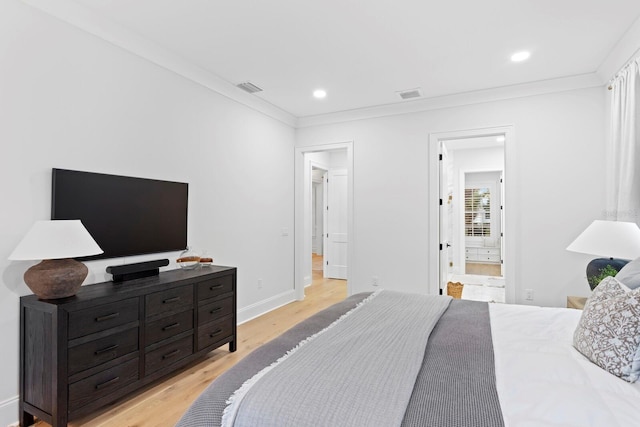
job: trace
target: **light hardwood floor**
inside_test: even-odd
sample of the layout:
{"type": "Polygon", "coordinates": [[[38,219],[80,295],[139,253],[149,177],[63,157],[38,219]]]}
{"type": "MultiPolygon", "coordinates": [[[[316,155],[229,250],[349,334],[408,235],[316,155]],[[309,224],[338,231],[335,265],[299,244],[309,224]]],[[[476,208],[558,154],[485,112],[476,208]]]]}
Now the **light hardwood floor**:
{"type": "MultiPolygon", "coordinates": [[[[305,289],[305,301],[296,301],[238,326],[238,344],[236,352],[230,353],[227,346],[215,350],[199,363],[190,366],[163,382],[153,384],[139,392],[118,401],[90,417],[86,417],[71,421],[68,426],[115,427],[136,427],[173,426],[188,407],[212,380],[232,366],[254,349],[274,338],[301,321],[336,302],[343,300],[347,295],[346,280],[322,279],[322,271],[313,270],[313,284],[305,289]]],[[[48,423],[38,422],[37,427],[46,427],[48,423]]]]}

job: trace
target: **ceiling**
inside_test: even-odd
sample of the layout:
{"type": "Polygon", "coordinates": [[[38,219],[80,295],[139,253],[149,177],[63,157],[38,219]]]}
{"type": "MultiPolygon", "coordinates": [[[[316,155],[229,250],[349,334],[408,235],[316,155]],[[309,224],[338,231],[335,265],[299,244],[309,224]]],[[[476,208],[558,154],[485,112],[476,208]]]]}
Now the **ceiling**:
{"type": "Polygon", "coordinates": [[[640,16],[640,0],[395,0],[251,0],[216,1],[209,0],[74,0],[79,4],[118,24],[233,85],[248,81],[264,89],[255,96],[298,118],[406,102],[399,97],[398,91],[420,88],[424,98],[429,98],[595,73],[612,50],[640,16]],[[522,63],[511,63],[510,54],[529,49],[532,58],[522,63]],[[326,99],[315,99],[311,93],[319,87],[327,91],[326,99]]]}

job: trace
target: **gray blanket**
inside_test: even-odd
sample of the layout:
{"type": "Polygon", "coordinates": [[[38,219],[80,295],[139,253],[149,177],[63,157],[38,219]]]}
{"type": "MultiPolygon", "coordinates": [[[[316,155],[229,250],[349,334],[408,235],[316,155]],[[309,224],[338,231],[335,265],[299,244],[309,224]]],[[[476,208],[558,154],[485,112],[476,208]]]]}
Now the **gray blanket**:
{"type": "MultiPolygon", "coordinates": [[[[402,425],[407,427],[430,426],[448,426],[500,427],[504,425],[496,391],[493,353],[489,321],[488,304],[479,302],[454,300],[432,332],[425,354],[423,366],[418,375],[410,401],[406,409],[402,425]]],[[[265,366],[271,364],[302,340],[325,328],[368,295],[364,293],[354,295],[309,318],[270,342],[258,348],[219,377],[206,389],[177,423],[179,427],[220,426],[222,413],[231,394],[265,366]]]]}
{"type": "Polygon", "coordinates": [[[400,426],[413,389],[413,385],[421,367],[426,344],[432,329],[449,304],[451,298],[407,294],[389,291],[383,291],[369,297],[355,309],[326,329],[306,340],[275,364],[268,367],[245,385],[234,395],[223,419],[223,426],[248,427],[280,427],[356,425],[369,426],[400,426]]]}

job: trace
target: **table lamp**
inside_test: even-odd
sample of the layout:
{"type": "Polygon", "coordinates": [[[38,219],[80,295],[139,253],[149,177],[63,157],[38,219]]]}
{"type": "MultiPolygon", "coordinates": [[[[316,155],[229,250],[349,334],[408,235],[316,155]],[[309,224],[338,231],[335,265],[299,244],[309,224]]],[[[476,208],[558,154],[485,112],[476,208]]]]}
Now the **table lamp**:
{"type": "Polygon", "coordinates": [[[601,275],[603,271],[609,267],[617,272],[630,260],[640,256],[640,229],[636,223],[616,221],[595,220],[568,246],[566,250],[604,257],[592,260],[587,266],[586,271],[589,284],[592,290],[597,286],[597,277],[601,275]]]}
{"type": "Polygon", "coordinates": [[[24,281],[34,294],[41,299],[58,299],[72,296],[76,294],[88,273],[88,268],[82,263],[71,258],[104,253],[83,225],[80,220],[46,220],[36,222],[8,258],[10,260],[44,260],[29,268],[24,275],[24,281]]]}

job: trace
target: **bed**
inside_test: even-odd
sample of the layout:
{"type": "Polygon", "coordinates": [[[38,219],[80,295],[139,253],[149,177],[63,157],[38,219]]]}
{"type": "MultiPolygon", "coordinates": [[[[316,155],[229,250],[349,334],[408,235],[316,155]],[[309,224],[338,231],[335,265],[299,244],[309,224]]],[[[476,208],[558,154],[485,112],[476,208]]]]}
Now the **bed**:
{"type": "MultiPolygon", "coordinates": [[[[611,284],[594,293],[583,310],[549,308],[458,300],[445,296],[410,295],[387,291],[354,295],[302,322],[279,337],[257,349],[215,380],[197,399],[178,422],[178,427],[217,426],[481,426],[640,426],[640,382],[634,382],[640,372],[640,291],[630,291],[612,277],[611,284]],[[611,348],[597,349],[596,341],[589,341],[604,325],[617,325],[612,333],[632,334],[624,350],[631,359],[621,370],[610,359],[611,348]],[[598,318],[609,303],[617,313],[604,313],[604,320],[598,318]]],[[[607,343],[619,340],[602,334],[607,343]]]]}

